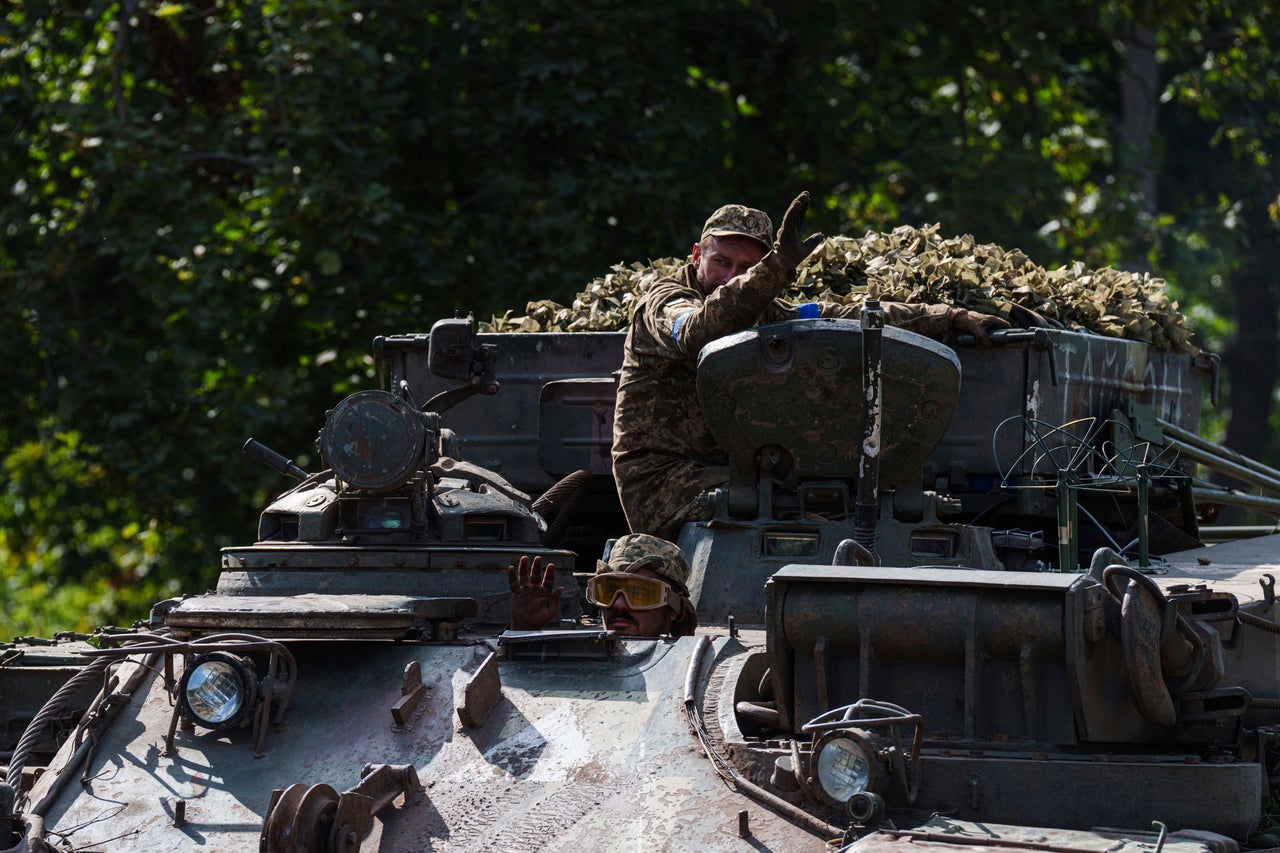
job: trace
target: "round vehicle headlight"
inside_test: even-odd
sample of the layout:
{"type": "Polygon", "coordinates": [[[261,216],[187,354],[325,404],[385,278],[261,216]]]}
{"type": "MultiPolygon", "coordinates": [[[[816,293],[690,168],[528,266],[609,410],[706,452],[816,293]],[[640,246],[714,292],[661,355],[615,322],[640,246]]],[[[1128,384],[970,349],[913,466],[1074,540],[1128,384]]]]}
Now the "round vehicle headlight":
{"type": "Polygon", "coordinates": [[[226,652],[212,652],[196,658],[192,665],[184,675],[181,687],[181,695],[184,711],[198,724],[209,729],[221,729],[236,726],[243,722],[253,708],[257,697],[257,679],[246,665],[238,658],[226,652]]]}
{"type": "Polygon", "coordinates": [[[878,787],[879,766],[874,749],[863,733],[850,730],[837,730],[824,734],[814,746],[813,773],[821,790],[830,800],[832,805],[843,806],[855,795],[878,787]]]}

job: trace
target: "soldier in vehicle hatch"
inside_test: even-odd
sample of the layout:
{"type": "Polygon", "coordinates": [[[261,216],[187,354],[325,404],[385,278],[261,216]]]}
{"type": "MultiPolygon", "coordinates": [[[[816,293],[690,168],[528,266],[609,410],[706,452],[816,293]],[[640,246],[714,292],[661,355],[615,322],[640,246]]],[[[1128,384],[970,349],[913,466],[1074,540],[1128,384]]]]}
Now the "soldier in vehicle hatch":
{"type": "MultiPolygon", "coordinates": [[[[629,637],[688,636],[697,628],[697,616],[686,587],[689,571],[685,557],[674,544],[645,534],[632,534],[617,538],[607,555],[607,561],[597,561],[597,573],[587,584],[587,600],[600,607],[604,627],[629,637]]],[[[542,568],[541,557],[522,556],[518,565],[508,566],[508,580],[512,595],[512,629],[517,630],[539,630],[556,618],[564,587],[554,587],[554,563],[542,568]]]]}
{"type": "MultiPolygon", "coordinates": [[[[705,223],[700,240],[693,246],[691,261],[675,273],[655,283],[637,303],[627,336],[616,402],[612,455],[617,489],[630,530],[674,540],[684,522],[711,518],[713,508],[696,503],[698,494],[728,482],[727,456],[715,443],[696,391],[696,359],[703,346],[715,339],[762,324],[809,317],[858,318],[860,306],[818,302],[793,306],[777,298],[797,278],[797,267],[825,239],[819,233],[802,240],[799,233],[810,201],[806,190],[791,203],[774,240],[771,219],[762,211],[734,204],[722,206],[705,223]]],[[[943,305],[918,305],[884,302],[885,323],[939,339],[953,331],[968,334],[984,344],[989,343],[988,330],[1009,326],[1002,318],[943,305]]]]}

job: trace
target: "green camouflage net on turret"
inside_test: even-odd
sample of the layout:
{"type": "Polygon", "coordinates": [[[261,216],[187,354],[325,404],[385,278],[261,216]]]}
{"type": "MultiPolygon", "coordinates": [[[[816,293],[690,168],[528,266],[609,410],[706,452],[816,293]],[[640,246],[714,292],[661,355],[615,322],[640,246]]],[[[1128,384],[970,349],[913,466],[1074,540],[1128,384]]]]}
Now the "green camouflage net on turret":
{"type": "MultiPolygon", "coordinates": [[[[937,223],[921,228],[902,226],[890,232],[869,232],[859,239],[841,235],[828,238],[801,266],[796,283],[782,296],[793,301],[824,301],[858,304],[870,295],[886,301],[948,304],[1009,318],[1013,304],[1030,310],[1054,324],[1101,335],[1146,342],[1164,350],[1197,353],[1176,302],[1165,296],[1163,279],[1109,268],[1089,269],[1080,263],[1054,270],[1041,268],[1020,251],[976,242],[970,235],[941,239],[937,223]]],[[[523,317],[509,311],[480,326],[484,332],[550,332],[611,331],[627,327],[634,304],[653,282],[677,270],[686,260],[666,257],[646,264],[616,265],[607,274],[590,282],[568,308],[547,299],[528,303],[523,317]]]]}

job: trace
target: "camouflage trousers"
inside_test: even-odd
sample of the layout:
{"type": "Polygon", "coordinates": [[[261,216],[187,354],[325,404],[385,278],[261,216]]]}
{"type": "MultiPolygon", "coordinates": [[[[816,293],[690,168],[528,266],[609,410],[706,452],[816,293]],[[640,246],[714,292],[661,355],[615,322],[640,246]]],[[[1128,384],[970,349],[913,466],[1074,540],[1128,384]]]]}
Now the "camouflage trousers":
{"type": "Polygon", "coordinates": [[[728,483],[728,466],[707,466],[695,460],[652,454],[646,457],[615,462],[614,473],[620,499],[631,533],[646,533],[674,542],[682,525],[688,521],[705,520],[712,518],[713,506],[696,500],[700,493],[728,483]]]}

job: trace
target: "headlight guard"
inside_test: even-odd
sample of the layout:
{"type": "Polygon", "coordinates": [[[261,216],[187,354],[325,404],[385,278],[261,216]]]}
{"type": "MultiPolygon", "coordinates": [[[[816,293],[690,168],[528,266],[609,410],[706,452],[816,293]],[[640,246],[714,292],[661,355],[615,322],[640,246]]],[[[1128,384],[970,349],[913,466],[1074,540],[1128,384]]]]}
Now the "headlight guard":
{"type": "Polygon", "coordinates": [[[259,681],[251,662],[226,651],[212,651],[196,657],[187,668],[183,676],[179,692],[184,715],[194,723],[208,729],[217,730],[237,727],[245,724],[256,706],[259,693],[259,681]]]}
{"type": "Polygon", "coordinates": [[[914,805],[919,789],[919,755],[923,736],[922,717],[896,705],[862,698],[855,703],[828,711],[805,724],[801,730],[813,736],[809,760],[809,775],[814,783],[812,795],[827,805],[847,810],[853,818],[874,819],[883,813],[883,799],[895,779],[907,806],[914,805]],[[902,728],[911,727],[909,747],[902,728]]]}

